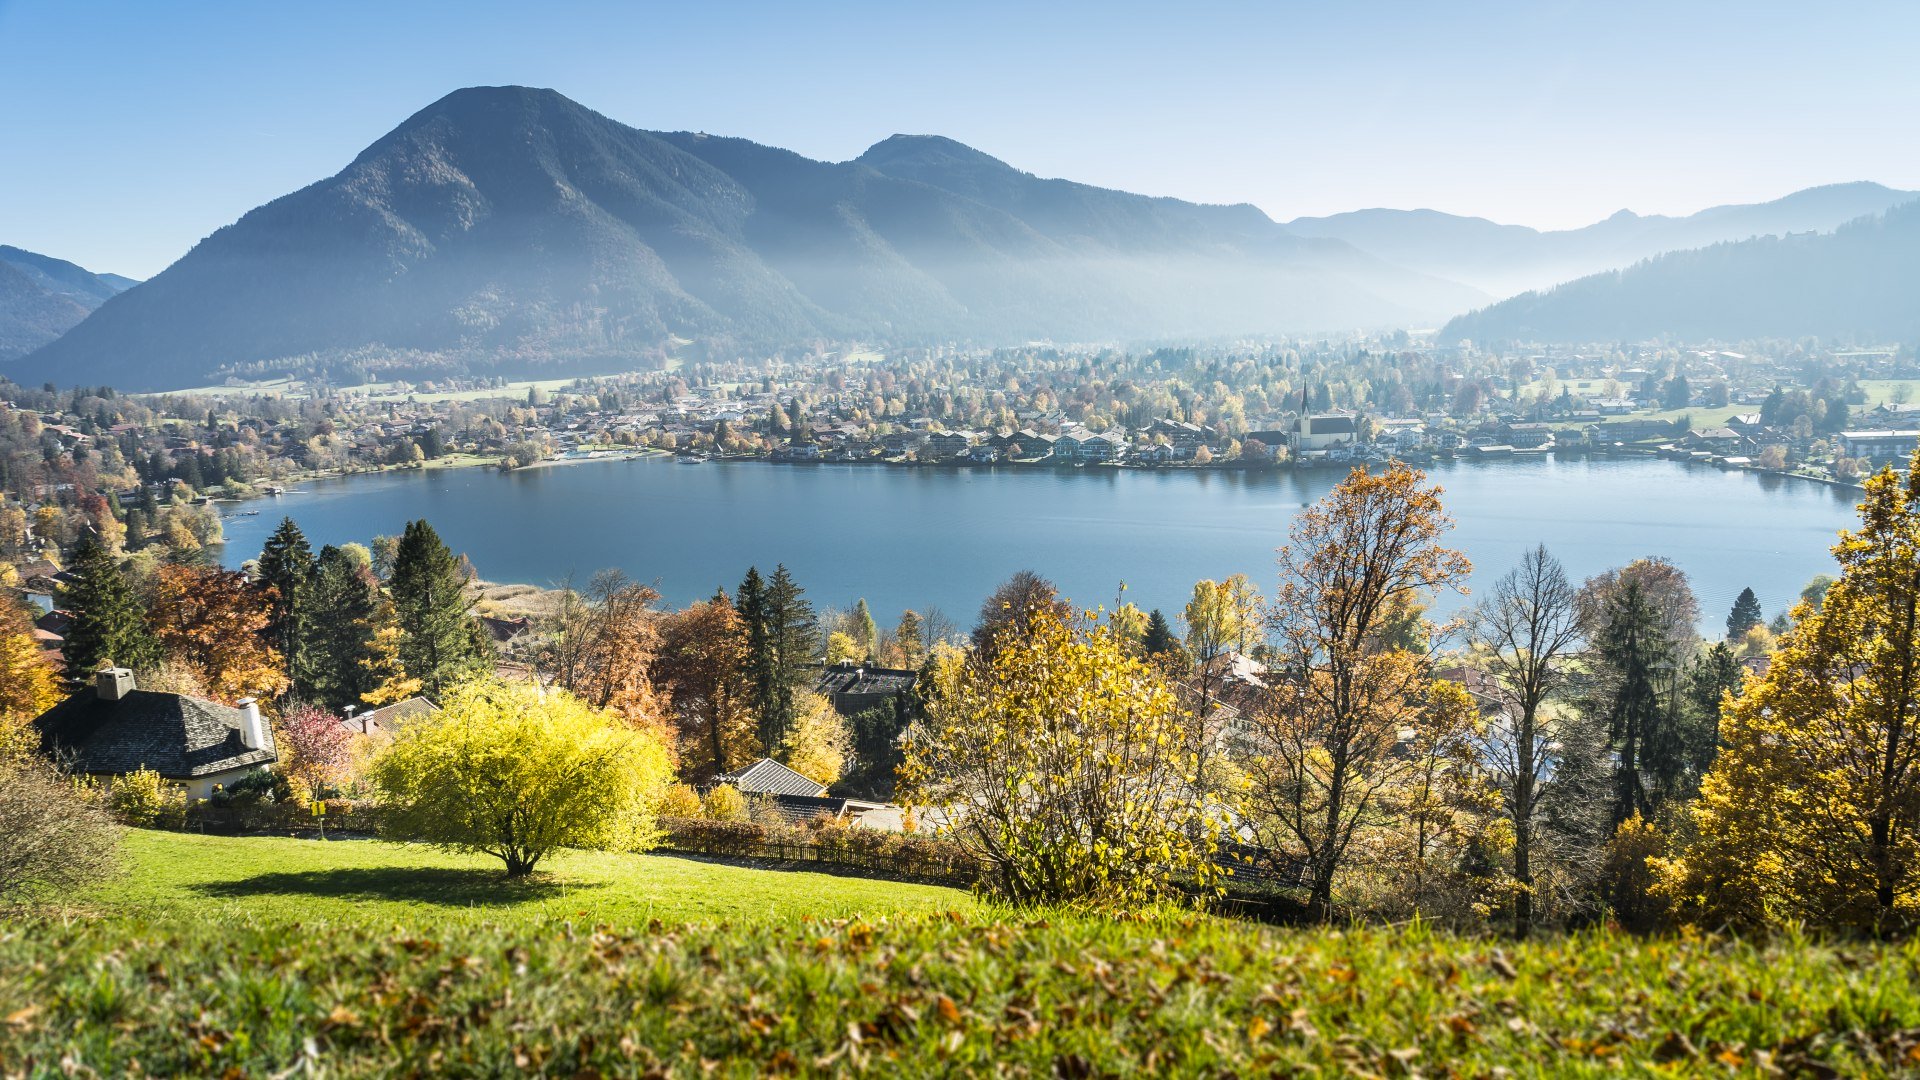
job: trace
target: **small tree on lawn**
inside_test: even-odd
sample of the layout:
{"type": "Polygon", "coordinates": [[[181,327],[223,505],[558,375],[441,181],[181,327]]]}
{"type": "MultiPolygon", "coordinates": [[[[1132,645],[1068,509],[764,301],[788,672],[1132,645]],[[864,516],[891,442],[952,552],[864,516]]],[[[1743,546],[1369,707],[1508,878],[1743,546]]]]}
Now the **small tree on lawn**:
{"type": "Polygon", "coordinates": [[[673,767],[667,750],[650,734],[630,728],[613,713],[593,708],[565,691],[545,691],[528,684],[481,680],[452,688],[439,713],[408,723],[372,765],[372,777],[385,802],[390,835],[498,857],[511,877],[525,876],[558,846],[640,851],[655,840],[654,806],[672,779],[673,767]]]}
{"type": "Polygon", "coordinates": [[[316,797],[325,786],[343,783],[352,761],[352,734],[337,716],[316,705],[301,703],[288,710],[280,728],[280,737],[287,755],[287,771],[290,777],[300,780],[316,797]]]}
{"type": "Polygon", "coordinates": [[[938,657],[927,721],[914,732],[904,775],[919,805],[937,807],[949,817],[953,836],[988,867],[991,888],[1018,901],[1081,900],[1122,906],[1169,895],[1178,876],[1208,886],[1218,877],[1212,857],[1229,807],[1207,790],[1198,766],[1197,741],[1204,736],[1157,668],[1130,654],[1109,626],[1064,617],[1051,603],[1028,606],[1018,622],[1001,626],[989,652],[938,657]]]}

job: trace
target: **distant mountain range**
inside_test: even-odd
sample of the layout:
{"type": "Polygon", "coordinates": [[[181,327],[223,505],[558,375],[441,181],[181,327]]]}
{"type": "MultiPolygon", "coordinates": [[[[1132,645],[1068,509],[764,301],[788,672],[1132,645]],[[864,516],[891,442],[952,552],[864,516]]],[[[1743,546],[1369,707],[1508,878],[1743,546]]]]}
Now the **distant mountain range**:
{"type": "Polygon", "coordinates": [[[1544,292],[1524,294],[1450,321],[1441,334],[1448,340],[1586,342],[1667,338],[1689,341],[1811,336],[1879,342],[1920,340],[1920,201],[1846,224],[1831,233],[1765,237],[1666,254],[1627,269],[1590,276],[1544,292]]]}
{"type": "Polygon", "coordinates": [[[1626,267],[1655,255],[1762,236],[1831,231],[1842,224],[1920,198],[1920,192],[1894,190],[1875,183],[1859,182],[1807,189],[1767,203],[1718,206],[1685,217],[1639,216],[1625,209],[1603,221],[1579,229],[1547,232],[1429,210],[1364,210],[1317,218],[1297,218],[1285,226],[1298,235],[1339,239],[1390,262],[1422,272],[1469,284],[1500,298],[1547,287],[1601,271],[1626,267]]]}
{"type": "Polygon", "coordinates": [[[1367,256],[1342,240],[1296,237],[1251,206],[1207,206],[1037,178],[946,138],[894,136],[849,163],[828,163],[734,138],[634,130],[547,90],[501,87],[458,90],[411,117],[334,176],[254,210],[206,239],[158,276],[113,298],[66,335],[11,366],[16,381],[107,382],[129,389],[179,388],[225,378],[347,368],[416,378],[455,372],[531,376],[625,370],[659,361],[675,346],[725,353],[782,349],[822,340],[1017,342],[1184,339],[1429,324],[1490,299],[1485,293],[1367,256]]]}
{"type": "Polygon", "coordinates": [[[0,361],[14,360],[55,339],[82,320],[102,302],[137,282],[117,275],[92,273],[74,264],[11,246],[0,245],[0,361]]]}

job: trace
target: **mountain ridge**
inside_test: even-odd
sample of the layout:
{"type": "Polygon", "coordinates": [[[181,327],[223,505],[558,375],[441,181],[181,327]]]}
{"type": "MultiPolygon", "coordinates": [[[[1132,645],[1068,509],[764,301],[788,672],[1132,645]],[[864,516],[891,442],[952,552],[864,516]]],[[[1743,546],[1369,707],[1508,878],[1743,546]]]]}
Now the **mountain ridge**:
{"type": "Polygon", "coordinates": [[[0,362],[20,357],[54,340],[81,321],[107,299],[133,284],[132,280],[115,275],[93,273],[73,263],[9,245],[0,245],[0,362]]]}
{"type": "Polygon", "coordinates": [[[1729,341],[1812,336],[1882,342],[1920,338],[1920,307],[1912,302],[1913,282],[1920,280],[1920,200],[1848,222],[1831,232],[1765,236],[1665,254],[1624,269],[1588,276],[1546,291],[1529,292],[1451,320],[1440,333],[1444,340],[1559,342],[1636,341],[1660,338],[1729,341]]]}
{"type": "Polygon", "coordinates": [[[1539,289],[1605,270],[1619,269],[1656,255],[1760,236],[1812,231],[1830,232],[1840,225],[1920,198],[1920,192],[1893,189],[1869,180],[1809,187],[1766,202],[1718,205],[1687,215],[1642,215],[1626,209],[1578,229],[1540,230],[1429,209],[1401,210],[1378,208],[1290,220],[1284,227],[1299,234],[1338,238],[1395,264],[1474,285],[1498,297],[1539,289]]]}
{"type": "Polygon", "coordinates": [[[179,387],[227,377],[342,368],[418,376],[438,373],[587,374],[659,363],[675,341],[711,352],[784,349],[828,339],[1009,344],[1027,340],[1139,340],[1436,323],[1486,294],[1394,266],[1342,243],[1297,238],[1252,207],[1211,207],[1038,178],[950,140],[883,140],[853,162],[822,162],[736,138],[630,128],[547,89],[496,87],[453,91],[366,146],[342,171],[254,209],[207,238],[153,279],[114,297],[66,335],[13,365],[15,378],[108,381],[131,389],[179,387]]]}

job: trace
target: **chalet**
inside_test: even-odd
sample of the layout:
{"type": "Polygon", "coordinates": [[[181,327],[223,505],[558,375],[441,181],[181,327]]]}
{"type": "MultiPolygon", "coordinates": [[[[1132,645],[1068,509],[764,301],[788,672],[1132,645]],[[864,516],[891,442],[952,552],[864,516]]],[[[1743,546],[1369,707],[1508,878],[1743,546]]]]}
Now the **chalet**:
{"type": "Polygon", "coordinates": [[[184,788],[189,798],[205,799],[215,790],[275,762],[278,755],[271,730],[252,698],[235,707],[186,695],[139,690],[132,672],[121,667],[100,670],[94,683],[38,716],[31,724],[40,736],[40,751],[81,775],[108,778],[147,769],[184,788]]]}

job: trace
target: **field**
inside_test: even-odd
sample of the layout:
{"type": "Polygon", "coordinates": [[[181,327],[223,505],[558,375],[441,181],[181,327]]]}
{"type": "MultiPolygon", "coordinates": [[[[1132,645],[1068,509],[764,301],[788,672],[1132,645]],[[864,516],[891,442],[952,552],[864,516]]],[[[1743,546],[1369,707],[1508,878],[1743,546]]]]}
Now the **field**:
{"type": "Polygon", "coordinates": [[[1601,931],[1518,944],[1437,934],[1426,929],[1279,930],[1171,910],[1121,920],[1068,912],[993,910],[950,891],[650,858],[572,855],[532,891],[505,894],[477,863],[378,843],[227,840],[136,834],[129,847],[133,881],[77,900],[85,914],[23,913],[0,924],[0,1073],[255,1075],[726,1075],[797,1074],[1090,1076],[1154,1074],[1552,1075],[1883,1075],[1920,1066],[1920,946],[1828,946],[1790,939],[1768,947],[1694,938],[1637,941],[1601,931]]]}

